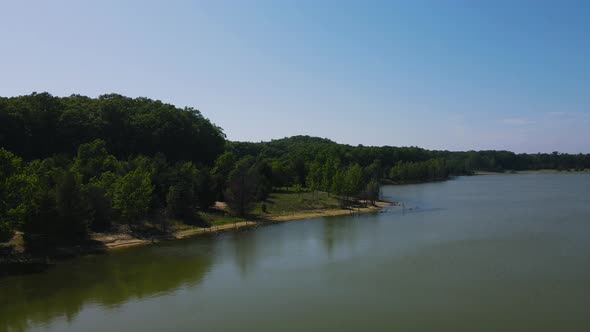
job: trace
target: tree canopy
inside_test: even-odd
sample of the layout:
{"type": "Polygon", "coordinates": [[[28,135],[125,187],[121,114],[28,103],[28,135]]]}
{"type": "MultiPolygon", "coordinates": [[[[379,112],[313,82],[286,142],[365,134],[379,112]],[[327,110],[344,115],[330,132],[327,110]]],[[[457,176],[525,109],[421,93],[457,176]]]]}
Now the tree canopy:
{"type": "Polygon", "coordinates": [[[164,153],[170,161],[188,160],[210,166],[224,149],[225,137],[221,129],[202,116],[198,110],[191,108],[181,108],[146,98],[131,98],[115,94],[108,94],[93,98],[77,95],[66,97],[56,97],[46,93],[33,93],[29,95],[8,98],[0,97],[0,145],[27,160],[43,158],[62,153],[71,155],[75,153],[79,145],[98,139],[104,140],[107,149],[118,158],[127,158],[132,155],[142,154],[152,156],[159,152],[164,153]]]}

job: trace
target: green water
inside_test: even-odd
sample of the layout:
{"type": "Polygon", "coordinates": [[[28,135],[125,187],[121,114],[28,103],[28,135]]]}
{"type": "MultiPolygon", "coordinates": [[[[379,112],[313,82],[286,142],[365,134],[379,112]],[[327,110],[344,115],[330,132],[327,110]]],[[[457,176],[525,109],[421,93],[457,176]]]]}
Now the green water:
{"type": "Polygon", "coordinates": [[[440,183],[383,187],[384,197],[404,202],[407,209],[392,207],[373,215],[325,218],[271,225],[253,230],[124,250],[64,262],[42,274],[0,279],[0,330],[71,331],[439,331],[590,331],[590,175],[498,175],[467,177],[440,183]]]}

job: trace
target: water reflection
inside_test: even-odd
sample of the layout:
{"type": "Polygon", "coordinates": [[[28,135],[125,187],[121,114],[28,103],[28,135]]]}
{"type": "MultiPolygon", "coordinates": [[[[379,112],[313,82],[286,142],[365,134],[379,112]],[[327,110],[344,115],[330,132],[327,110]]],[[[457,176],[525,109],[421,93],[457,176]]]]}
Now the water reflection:
{"type": "MultiPolygon", "coordinates": [[[[379,214],[322,218],[291,223],[269,225],[256,229],[246,229],[217,236],[203,237],[117,251],[104,255],[85,257],[62,263],[42,274],[13,277],[0,280],[0,330],[23,331],[36,326],[45,326],[58,319],[75,320],[83,309],[96,305],[108,311],[125,310],[121,307],[127,303],[177,292],[180,287],[193,288],[199,284],[210,271],[215,278],[221,277],[213,269],[214,265],[226,266],[224,262],[229,262],[242,280],[259,277],[260,270],[269,267],[293,270],[306,266],[322,266],[332,261],[342,261],[353,256],[359,256],[378,235],[379,214]]],[[[224,273],[231,270],[219,269],[224,273]]]]}
{"type": "Polygon", "coordinates": [[[336,234],[336,230],[337,224],[332,221],[334,220],[328,220],[323,223],[323,227],[322,238],[325,252],[331,259],[332,257],[333,253],[336,234]]]}
{"type": "Polygon", "coordinates": [[[186,243],[177,243],[168,245],[130,249],[110,254],[93,257],[86,257],[72,261],[64,262],[42,274],[13,277],[0,280],[0,331],[25,331],[32,325],[44,325],[59,317],[64,317],[70,322],[87,304],[97,304],[109,310],[116,310],[123,303],[171,292],[180,287],[198,284],[210,268],[214,258],[212,240],[205,238],[200,241],[198,246],[190,246],[186,243]]]}
{"type": "Polygon", "coordinates": [[[374,228],[369,224],[377,221],[374,215],[362,215],[353,217],[347,216],[343,216],[326,218],[321,224],[321,238],[325,254],[328,258],[333,259],[343,258],[343,256],[351,255],[359,246],[359,238],[369,234],[365,234],[374,228]]]}
{"type": "Polygon", "coordinates": [[[257,239],[254,233],[255,229],[250,229],[237,232],[234,235],[232,243],[234,260],[242,278],[245,278],[251,270],[255,269],[258,255],[257,254],[257,239]]]}

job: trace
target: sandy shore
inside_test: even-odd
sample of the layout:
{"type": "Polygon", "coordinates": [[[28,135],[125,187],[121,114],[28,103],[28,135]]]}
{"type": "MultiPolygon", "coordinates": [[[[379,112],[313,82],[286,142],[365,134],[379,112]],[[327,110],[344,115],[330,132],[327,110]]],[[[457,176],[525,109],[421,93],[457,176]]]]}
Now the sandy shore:
{"type": "Polygon", "coordinates": [[[234,230],[247,227],[253,227],[267,224],[323,217],[375,212],[381,210],[383,207],[395,205],[394,203],[383,201],[377,201],[375,206],[351,210],[347,209],[318,210],[316,211],[304,211],[292,214],[276,216],[270,216],[261,221],[247,221],[221,225],[204,228],[198,228],[182,230],[173,233],[166,237],[154,239],[144,239],[136,238],[128,234],[93,234],[92,239],[100,243],[107,249],[115,249],[155,243],[165,240],[178,239],[201,235],[234,230]]]}

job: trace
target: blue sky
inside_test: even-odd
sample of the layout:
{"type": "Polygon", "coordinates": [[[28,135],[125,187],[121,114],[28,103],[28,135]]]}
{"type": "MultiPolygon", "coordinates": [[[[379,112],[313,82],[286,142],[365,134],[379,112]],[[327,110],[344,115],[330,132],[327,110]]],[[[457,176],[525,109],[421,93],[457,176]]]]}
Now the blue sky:
{"type": "Polygon", "coordinates": [[[590,152],[590,1],[454,1],[205,1],[16,1],[0,3],[0,96],[12,96],[44,91],[61,96],[77,93],[92,96],[114,92],[134,97],[144,96],[181,106],[193,106],[223,128],[229,139],[256,141],[301,134],[325,137],[347,144],[412,146],[454,150],[504,149],[520,152],[590,152]]]}

